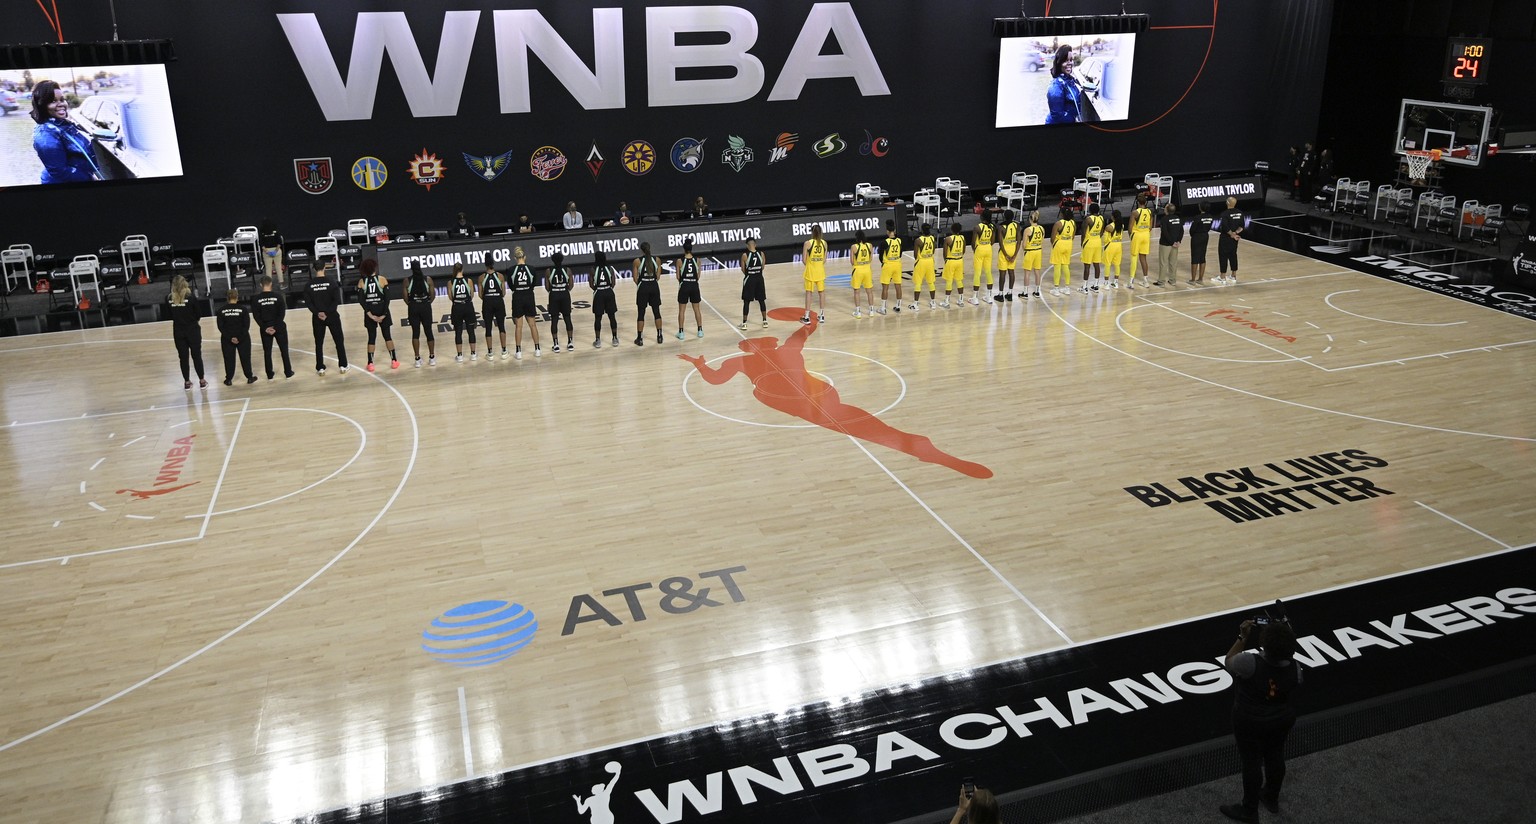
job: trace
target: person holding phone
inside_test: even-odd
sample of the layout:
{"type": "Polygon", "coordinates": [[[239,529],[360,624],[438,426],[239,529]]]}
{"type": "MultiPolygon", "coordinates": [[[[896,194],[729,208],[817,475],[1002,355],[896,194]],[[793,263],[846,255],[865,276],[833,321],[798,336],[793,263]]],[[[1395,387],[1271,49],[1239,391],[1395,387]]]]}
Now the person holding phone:
{"type": "Polygon", "coordinates": [[[956,809],[949,824],[1001,824],[1000,812],[996,798],[992,792],[984,788],[976,787],[974,779],[967,778],[962,785],[956,809]]]}

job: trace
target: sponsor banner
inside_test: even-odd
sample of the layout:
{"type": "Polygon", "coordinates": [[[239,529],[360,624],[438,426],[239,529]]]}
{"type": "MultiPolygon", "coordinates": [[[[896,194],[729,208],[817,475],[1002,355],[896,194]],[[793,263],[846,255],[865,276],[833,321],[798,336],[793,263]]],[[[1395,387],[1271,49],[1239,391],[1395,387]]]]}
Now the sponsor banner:
{"type": "Polygon", "coordinates": [[[1190,180],[1180,179],[1175,181],[1174,194],[1177,205],[1184,206],[1202,203],[1209,204],[1224,204],[1228,197],[1235,197],[1240,201],[1263,201],[1265,194],[1265,184],[1263,178],[1255,175],[1190,180]]]}
{"type": "Polygon", "coordinates": [[[745,250],[746,239],[756,239],[761,249],[797,247],[810,237],[811,226],[819,224],[830,243],[849,242],[860,229],[872,237],[883,231],[885,220],[895,218],[900,226],[905,217],[885,205],[817,212],[788,212],[701,221],[683,221],[611,227],[572,232],[548,232],[409,244],[403,247],[391,243],[368,248],[378,260],[380,273],[391,279],[409,274],[413,263],[418,264],[426,275],[436,278],[451,275],[454,263],[462,263],[467,271],[479,272],[489,259],[500,269],[511,266],[514,247],[522,246],[532,266],[547,266],[550,254],[562,252],[567,267],[591,267],[596,253],[602,251],[616,268],[623,272],[640,253],[640,244],[649,241],[653,254],[663,258],[680,256],[683,241],[692,240],[696,256],[723,255],[733,259],[745,250]]]}
{"type": "MultiPolygon", "coordinates": [[[[608,815],[589,819],[625,824],[726,821],[768,824],[903,820],[943,806],[965,775],[1001,795],[1231,736],[1232,678],[1220,664],[1242,621],[1276,608],[1256,607],[1045,653],[964,673],[867,693],[853,700],[809,705],[591,753],[387,802],[391,815],[411,816],[410,807],[429,804],[467,820],[507,813],[528,824],[582,822],[593,809],[608,815]]],[[[1295,696],[1303,717],[1478,673],[1526,658],[1536,645],[1536,546],[1288,600],[1283,609],[1297,633],[1304,683],[1295,696]]],[[[351,809],[319,820],[362,821],[351,809]]]]}

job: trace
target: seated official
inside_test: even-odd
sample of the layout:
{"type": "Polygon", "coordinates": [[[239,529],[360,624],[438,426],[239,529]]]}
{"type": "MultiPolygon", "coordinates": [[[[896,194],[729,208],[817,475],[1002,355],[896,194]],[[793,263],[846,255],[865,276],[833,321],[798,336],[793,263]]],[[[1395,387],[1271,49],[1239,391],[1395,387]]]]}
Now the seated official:
{"type": "Polygon", "coordinates": [[[603,226],[625,225],[629,225],[634,222],[634,217],[626,202],[621,201],[612,219],[605,222],[603,226]]]}
{"type": "Polygon", "coordinates": [[[690,219],[710,219],[712,215],[709,207],[702,196],[697,196],[689,213],[690,219]]]}
{"type": "Polygon", "coordinates": [[[517,233],[522,234],[527,234],[532,233],[536,230],[534,225],[526,214],[521,214],[515,228],[517,233]]]}
{"type": "Polygon", "coordinates": [[[583,229],[585,225],[584,217],[577,208],[575,201],[568,202],[566,211],[562,217],[562,226],[567,231],[583,229]]]}
{"type": "Polygon", "coordinates": [[[478,233],[474,225],[468,222],[465,213],[461,211],[457,213],[457,222],[449,229],[449,236],[456,238],[466,238],[478,236],[478,233]]]}

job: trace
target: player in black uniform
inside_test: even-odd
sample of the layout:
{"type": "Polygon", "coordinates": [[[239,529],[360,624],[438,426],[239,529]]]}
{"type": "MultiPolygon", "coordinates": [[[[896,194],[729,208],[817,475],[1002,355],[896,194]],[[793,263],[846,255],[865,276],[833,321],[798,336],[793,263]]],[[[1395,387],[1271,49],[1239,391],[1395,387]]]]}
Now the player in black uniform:
{"type": "Polygon", "coordinates": [[[272,356],[272,348],[275,341],[279,349],[284,368],[284,378],[291,378],[294,374],[291,366],[287,331],[285,319],[286,309],[284,295],[273,291],[273,279],[265,274],[260,281],[261,291],[253,301],[253,314],[260,332],[263,346],[265,371],[268,380],[274,379],[275,374],[272,356]]]}
{"type": "Polygon", "coordinates": [[[464,360],[463,351],[463,333],[468,330],[470,348],[470,361],[478,360],[476,349],[476,329],[475,314],[472,301],[476,293],[475,282],[464,275],[462,263],[455,263],[448,289],[451,306],[451,319],[454,330],[456,351],[455,361],[461,364],[464,360]]]}
{"type": "Polygon", "coordinates": [[[248,385],[258,380],[251,367],[250,314],[249,309],[239,302],[240,296],[238,290],[230,289],[227,293],[227,303],[218,310],[217,321],[225,370],[224,385],[230,386],[234,375],[235,359],[237,354],[248,385]]]}
{"type": "Polygon", "coordinates": [[[766,289],[764,275],[766,260],[764,253],[757,251],[755,238],[748,238],[746,245],[746,252],[742,255],[740,263],[743,275],[741,297],[743,304],[743,320],[739,328],[745,331],[751,304],[754,300],[759,304],[762,324],[765,329],[768,325],[766,314],[766,289]]]}
{"type": "Polygon", "coordinates": [[[644,338],[646,309],[648,305],[652,310],[655,321],[657,343],[664,342],[660,309],[661,301],[659,285],[660,261],[651,254],[651,248],[649,242],[642,242],[641,247],[642,257],[635,260],[633,264],[633,276],[637,286],[637,305],[638,309],[636,346],[643,346],[644,338]]]}
{"type": "Polygon", "coordinates": [[[1202,285],[1204,279],[1208,241],[1214,220],[1209,214],[1206,206],[1202,201],[1198,206],[1198,213],[1191,221],[1189,233],[1191,276],[1188,282],[1193,285],[1202,285]]]}
{"type": "Polygon", "coordinates": [[[349,368],[344,346],[344,338],[338,311],[341,296],[339,283],[331,280],[329,273],[330,261],[322,259],[312,279],[305,289],[306,303],[312,315],[312,328],[315,339],[316,373],[323,376],[326,371],[324,348],[325,336],[328,330],[335,344],[340,373],[345,374],[349,368]]]}
{"type": "Polygon", "coordinates": [[[605,253],[600,251],[595,253],[595,268],[589,280],[589,284],[593,291],[592,302],[595,336],[593,347],[600,348],[601,342],[602,319],[604,315],[608,316],[613,348],[619,345],[616,318],[617,303],[614,289],[617,276],[612,266],[608,265],[605,253]]]}
{"type": "Polygon", "coordinates": [[[545,278],[545,283],[553,344],[553,351],[557,352],[561,351],[559,340],[559,321],[563,318],[567,339],[566,351],[574,351],[574,337],[571,314],[571,293],[572,277],[569,271],[563,265],[564,255],[558,251],[551,255],[552,266],[545,278]]]}
{"type": "Polygon", "coordinates": [[[520,360],[522,356],[521,345],[523,327],[527,325],[533,341],[535,357],[541,357],[542,353],[536,324],[537,308],[534,290],[537,280],[531,268],[526,264],[524,251],[520,246],[513,250],[516,262],[510,272],[509,285],[512,295],[512,315],[514,327],[515,345],[514,357],[520,360]]]}
{"type": "Polygon", "coordinates": [[[1240,236],[1245,228],[1245,215],[1239,210],[1236,197],[1228,197],[1226,203],[1226,211],[1222,214],[1220,228],[1221,234],[1218,241],[1219,274],[1215,282],[1219,284],[1224,282],[1235,286],[1238,282],[1237,273],[1238,269],[1237,250],[1240,236]],[[1230,265],[1231,275],[1227,278],[1227,272],[1230,265]]]}
{"type": "Polygon", "coordinates": [[[388,280],[377,273],[377,262],[373,260],[364,260],[361,265],[362,275],[358,283],[368,338],[366,370],[373,373],[376,338],[381,329],[386,347],[390,355],[392,369],[398,369],[399,365],[392,336],[392,319],[387,291],[388,280]]]}
{"type": "Polygon", "coordinates": [[[682,244],[683,256],[675,263],[675,277],[679,285],[677,298],[679,310],[677,339],[682,340],[686,337],[683,328],[687,305],[691,304],[696,323],[697,337],[702,338],[704,334],[700,305],[701,301],[699,286],[699,263],[692,253],[693,244],[691,238],[682,244]]]}
{"type": "Polygon", "coordinates": [[[504,361],[508,356],[505,323],[507,312],[505,296],[506,288],[501,275],[488,257],[485,269],[478,284],[481,301],[480,317],[484,326],[489,359],[491,358],[492,332],[493,326],[499,331],[501,350],[501,357],[504,361]]]}
{"type": "Polygon", "coordinates": [[[207,387],[201,350],[201,302],[195,299],[190,284],[184,276],[178,275],[173,279],[169,299],[169,313],[172,323],[173,339],[177,352],[185,390],[193,388],[190,379],[189,359],[198,376],[200,389],[207,387]]]}
{"type": "Polygon", "coordinates": [[[409,320],[412,330],[412,340],[414,355],[414,367],[419,369],[422,365],[420,354],[420,337],[424,328],[429,352],[429,365],[435,366],[435,341],[433,328],[435,323],[431,308],[435,293],[435,286],[431,278],[422,273],[419,264],[412,262],[412,276],[407,281],[405,296],[409,320]]]}

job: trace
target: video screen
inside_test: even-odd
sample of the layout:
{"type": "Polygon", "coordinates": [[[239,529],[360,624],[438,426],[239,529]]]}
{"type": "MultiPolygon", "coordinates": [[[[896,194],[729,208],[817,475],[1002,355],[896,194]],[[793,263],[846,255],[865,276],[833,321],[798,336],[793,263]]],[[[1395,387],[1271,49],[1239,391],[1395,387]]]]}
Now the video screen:
{"type": "Polygon", "coordinates": [[[1440,151],[1441,163],[1476,167],[1482,162],[1489,137],[1490,124],[1493,119],[1493,109],[1485,107],[1409,99],[1403,99],[1401,105],[1395,153],[1402,154],[1409,150],[1440,151]]]}
{"type": "Polygon", "coordinates": [[[164,64],[145,64],[0,70],[0,188],[175,176],[182,175],[182,165],[164,64]]]}
{"type": "Polygon", "coordinates": [[[1022,126],[1107,122],[1127,119],[1129,113],[1136,34],[1113,34],[1090,36],[1002,38],[1000,54],[995,124],[998,128],[1022,126]]]}

